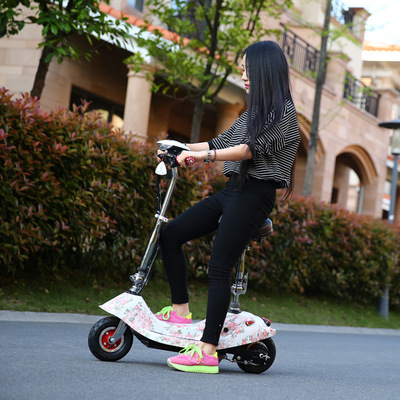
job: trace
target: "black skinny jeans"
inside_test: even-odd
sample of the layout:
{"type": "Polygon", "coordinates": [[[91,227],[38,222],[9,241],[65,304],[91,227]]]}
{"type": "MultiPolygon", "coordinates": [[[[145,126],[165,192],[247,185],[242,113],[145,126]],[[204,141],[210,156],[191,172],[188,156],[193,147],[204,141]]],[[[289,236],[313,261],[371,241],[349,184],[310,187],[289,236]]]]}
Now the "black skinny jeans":
{"type": "Polygon", "coordinates": [[[169,223],[162,229],[160,241],[162,258],[171,290],[171,299],[173,304],[183,304],[189,302],[186,259],[181,246],[186,242],[213,232],[217,230],[209,262],[209,287],[206,323],[202,338],[203,342],[217,345],[226,315],[229,308],[231,293],[231,274],[234,266],[255,230],[260,227],[271,212],[275,203],[276,191],[273,182],[250,178],[242,190],[236,190],[230,179],[225,188],[213,195],[201,201],[185,211],[169,223]]]}

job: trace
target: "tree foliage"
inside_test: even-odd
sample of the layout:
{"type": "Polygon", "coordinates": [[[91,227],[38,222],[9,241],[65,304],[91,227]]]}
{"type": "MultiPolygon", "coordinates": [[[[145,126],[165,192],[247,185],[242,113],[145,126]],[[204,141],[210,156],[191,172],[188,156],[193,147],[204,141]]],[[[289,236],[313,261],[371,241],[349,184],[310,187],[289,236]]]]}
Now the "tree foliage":
{"type": "Polygon", "coordinates": [[[133,55],[128,62],[134,70],[140,70],[148,55],[157,61],[157,67],[154,73],[156,77],[153,81],[153,90],[182,100],[194,99],[195,107],[192,128],[192,142],[198,141],[204,104],[213,102],[225,84],[229,75],[234,72],[244,49],[250,44],[272,31],[262,23],[262,15],[277,16],[292,4],[292,0],[218,0],[214,1],[200,0],[174,0],[170,3],[162,0],[150,0],[146,3],[151,10],[151,17],[163,28],[157,28],[147,20],[135,40],[140,48],[144,50],[133,55]]]}
{"type": "MultiPolygon", "coordinates": [[[[110,42],[120,46],[122,43],[126,43],[129,37],[128,28],[124,18],[114,20],[100,10],[98,0],[54,0],[50,1],[42,0],[31,1],[27,0],[3,0],[0,4],[0,37],[18,34],[26,25],[33,24],[41,26],[43,40],[39,43],[38,47],[43,49],[31,94],[40,98],[49,64],[54,58],[60,63],[66,58],[77,59],[82,56],[89,60],[91,56],[97,49],[93,42],[93,37],[99,38],[103,35],[107,36],[110,42]],[[82,53],[79,44],[71,39],[76,35],[89,41],[89,50],[82,53]]],[[[109,0],[103,2],[108,4],[109,0]]]]}

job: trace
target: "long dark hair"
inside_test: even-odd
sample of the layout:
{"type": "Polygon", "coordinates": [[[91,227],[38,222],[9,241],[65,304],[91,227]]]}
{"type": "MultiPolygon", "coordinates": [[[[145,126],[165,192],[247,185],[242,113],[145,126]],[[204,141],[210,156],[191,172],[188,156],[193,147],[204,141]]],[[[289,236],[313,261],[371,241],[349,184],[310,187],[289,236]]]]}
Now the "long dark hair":
{"type": "MultiPolygon", "coordinates": [[[[253,154],[255,141],[260,134],[262,130],[267,124],[271,127],[279,123],[283,115],[284,107],[285,103],[288,99],[292,100],[289,75],[289,67],[285,56],[278,44],[272,41],[260,41],[249,46],[244,50],[245,60],[245,66],[250,85],[250,88],[247,100],[247,132],[249,139],[249,149],[253,154]]],[[[246,175],[248,164],[251,160],[242,161],[239,176],[239,181],[242,185],[246,175]]],[[[287,192],[292,192],[292,180],[287,192]]]]}

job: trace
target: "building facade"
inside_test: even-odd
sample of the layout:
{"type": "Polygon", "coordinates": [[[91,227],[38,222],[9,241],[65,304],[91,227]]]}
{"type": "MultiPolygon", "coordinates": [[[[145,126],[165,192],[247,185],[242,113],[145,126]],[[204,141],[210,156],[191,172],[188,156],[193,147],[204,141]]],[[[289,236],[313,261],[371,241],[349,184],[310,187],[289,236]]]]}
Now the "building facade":
{"type": "MultiPolygon", "coordinates": [[[[365,84],[371,87],[381,88],[388,91],[391,91],[399,96],[400,92],[400,45],[387,44],[370,42],[364,42],[362,56],[363,61],[362,80],[365,84]]],[[[387,218],[392,199],[390,197],[392,181],[392,171],[394,167],[394,156],[389,152],[387,162],[387,173],[383,203],[384,217],[387,218]]],[[[394,209],[395,221],[400,222],[400,163],[397,167],[398,172],[397,176],[395,205],[394,209]]],[[[400,114],[398,112],[393,119],[400,118],[400,114]]]]}
{"type": "MultiPolygon", "coordinates": [[[[365,22],[369,15],[363,8],[338,8],[336,1],[331,17],[331,28],[335,29],[350,21],[348,38],[341,38],[330,44],[330,54],[322,97],[318,152],[312,196],[317,200],[338,205],[358,213],[382,218],[387,181],[387,163],[390,132],[378,127],[378,123],[396,118],[400,105],[397,88],[366,80],[363,71],[362,46],[365,22]]],[[[151,92],[151,84],[145,77],[147,68],[155,68],[151,63],[138,73],[131,72],[123,61],[136,49],[130,48],[123,49],[100,42],[99,52],[90,62],[65,60],[62,64],[52,61],[41,100],[41,106],[47,110],[62,106],[67,108],[83,99],[90,100],[92,109],[101,110],[104,116],[115,125],[136,134],[138,140],[154,141],[164,132],[171,138],[187,142],[190,136],[192,115],[194,105],[191,101],[179,102],[151,92]]],[[[292,91],[300,123],[301,143],[297,158],[295,192],[302,193],[315,89],[315,79],[319,58],[320,35],[325,11],[325,0],[294,0],[294,8],[282,14],[279,21],[265,16],[263,23],[282,32],[279,36],[268,38],[279,42],[290,63],[292,91]]],[[[37,46],[41,39],[40,28],[29,25],[17,36],[0,39],[0,85],[16,93],[30,91],[40,56],[37,46]]],[[[239,76],[232,75],[214,105],[207,105],[202,122],[200,141],[209,140],[231,125],[245,107],[244,89],[239,76]]],[[[147,11],[141,0],[113,0],[109,6],[102,5],[102,10],[112,18],[118,18],[121,11],[127,14],[133,36],[147,11]]],[[[76,36],[76,41],[83,47],[80,38],[76,36]]]]}

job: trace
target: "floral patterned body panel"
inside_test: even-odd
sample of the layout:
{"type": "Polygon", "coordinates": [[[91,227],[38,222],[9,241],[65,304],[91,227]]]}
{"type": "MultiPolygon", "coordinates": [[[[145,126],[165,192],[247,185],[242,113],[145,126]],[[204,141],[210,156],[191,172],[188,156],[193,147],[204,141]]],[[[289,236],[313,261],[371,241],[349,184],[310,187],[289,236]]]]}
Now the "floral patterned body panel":
{"type": "MultiPolygon", "coordinates": [[[[99,307],[109,313],[116,316],[122,320],[135,331],[149,339],[164,344],[183,348],[201,339],[205,324],[205,320],[191,324],[174,324],[158,320],[154,315],[141,296],[135,295],[125,292],[107,302],[99,307]]],[[[248,344],[263,340],[275,335],[276,330],[268,327],[261,318],[250,313],[243,311],[240,314],[228,313],[221,334],[217,350],[230,348],[248,344]]]]}

